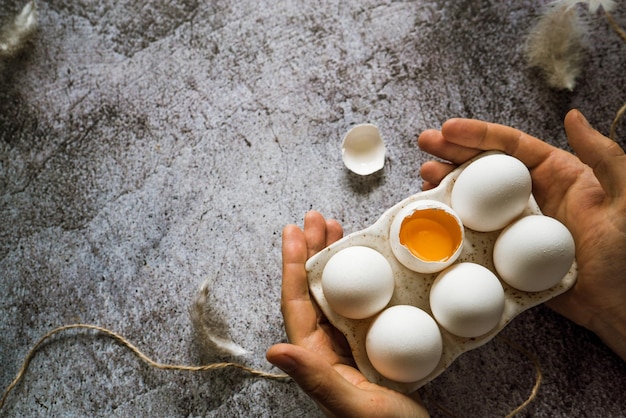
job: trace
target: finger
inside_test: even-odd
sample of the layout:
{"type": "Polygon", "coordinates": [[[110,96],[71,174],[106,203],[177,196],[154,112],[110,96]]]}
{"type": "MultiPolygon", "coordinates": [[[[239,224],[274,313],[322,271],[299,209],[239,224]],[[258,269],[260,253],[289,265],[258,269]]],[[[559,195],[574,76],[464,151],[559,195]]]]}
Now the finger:
{"type": "Polygon", "coordinates": [[[310,211],[305,215],[304,224],[304,234],[306,239],[307,251],[307,258],[311,257],[323,249],[327,246],[327,224],[325,218],[318,212],[314,211],[310,211]]]}
{"type": "Polygon", "coordinates": [[[326,221],[326,246],[329,246],[343,237],[343,229],[339,223],[336,220],[330,219],[326,221]]]}
{"type": "Polygon", "coordinates": [[[436,187],[437,187],[438,184],[434,184],[429,182],[424,181],[422,185],[422,191],[425,191],[430,190],[436,187]]]}
{"type": "Polygon", "coordinates": [[[522,161],[530,170],[545,161],[556,148],[538,139],[512,127],[470,119],[449,119],[442,127],[442,134],[446,141],[463,146],[480,150],[499,150],[515,157],[522,161]]]}
{"type": "Polygon", "coordinates": [[[268,361],[277,366],[290,375],[297,384],[313,399],[317,402],[328,416],[349,417],[376,416],[396,416],[429,417],[428,412],[422,404],[417,392],[408,397],[392,390],[380,387],[369,382],[365,378],[357,369],[340,364],[333,365],[317,354],[297,346],[286,344],[279,344],[270,348],[266,355],[268,361]]]}
{"type": "Polygon", "coordinates": [[[626,157],[624,151],[617,143],[603,135],[591,127],[582,113],[577,110],[571,110],[565,117],[565,128],[570,144],[581,161],[591,167],[598,180],[609,197],[616,198],[623,196],[626,192],[626,157]]]}
{"type": "Polygon", "coordinates": [[[440,131],[432,130],[423,131],[418,138],[418,145],[420,149],[430,154],[459,165],[472,158],[477,155],[480,151],[455,143],[450,142],[446,140],[440,131]]]}
{"type": "Polygon", "coordinates": [[[432,185],[438,185],[445,176],[446,176],[456,168],[456,165],[435,161],[430,161],[423,163],[420,169],[420,174],[422,178],[427,184],[432,185]]]}
{"type": "Polygon", "coordinates": [[[284,320],[286,333],[289,341],[297,344],[317,328],[317,314],[310,298],[305,263],[307,259],[307,244],[304,232],[295,225],[288,225],[283,230],[282,244],[283,274],[281,293],[281,308],[284,320]]]}
{"type": "Polygon", "coordinates": [[[301,347],[289,344],[277,344],[269,349],[266,355],[268,361],[286,372],[302,389],[308,395],[327,411],[336,416],[355,416],[359,411],[363,411],[368,406],[363,404],[362,392],[342,376],[326,361],[320,356],[301,347]]]}

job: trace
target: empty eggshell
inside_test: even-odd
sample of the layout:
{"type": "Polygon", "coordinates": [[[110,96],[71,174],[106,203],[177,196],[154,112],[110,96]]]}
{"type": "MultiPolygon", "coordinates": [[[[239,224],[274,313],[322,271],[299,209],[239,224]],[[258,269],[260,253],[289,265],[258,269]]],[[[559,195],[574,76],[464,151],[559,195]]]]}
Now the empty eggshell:
{"type": "Polygon", "coordinates": [[[350,129],[343,139],[342,144],[342,155],[343,161],[346,167],[353,172],[360,175],[369,175],[383,168],[384,167],[386,148],[384,142],[376,125],[370,124],[359,124],[350,129]]]}
{"type": "Polygon", "coordinates": [[[564,225],[555,219],[547,216],[539,215],[529,215],[518,220],[503,230],[495,241],[493,253],[493,260],[496,271],[505,282],[516,289],[528,292],[536,292],[548,289],[560,282],[570,269],[575,257],[575,245],[572,235],[564,225]]]}
{"type": "Polygon", "coordinates": [[[329,259],[322,273],[322,289],[329,306],[337,313],[347,318],[354,319],[363,319],[374,315],[382,310],[389,302],[393,294],[395,283],[392,269],[386,258],[376,250],[363,246],[354,246],[339,251],[329,259]]]}
{"type": "Polygon", "coordinates": [[[441,272],[434,281],[429,295],[430,305],[434,317],[441,326],[455,335],[468,338],[477,337],[487,333],[497,326],[503,314],[505,298],[503,287],[495,274],[485,267],[475,263],[463,262],[454,265],[441,272]]]}
{"type": "Polygon", "coordinates": [[[441,358],[443,345],[440,331],[433,318],[424,311],[416,307],[408,305],[396,305],[381,312],[373,321],[367,333],[365,343],[367,356],[375,369],[382,375],[397,382],[413,382],[423,378],[433,371],[441,358]]]}
{"type": "Polygon", "coordinates": [[[409,204],[396,214],[390,228],[390,243],[393,253],[401,264],[414,271],[424,273],[431,273],[440,271],[453,263],[461,254],[464,235],[464,228],[459,216],[448,206],[441,202],[433,200],[421,200],[409,204]]]}
{"type": "Polygon", "coordinates": [[[466,167],[456,180],[451,193],[451,206],[459,215],[465,227],[481,232],[494,231],[503,228],[521,214],[528,203],[531,194],[532,184],[530,173],[524,164],[516,158],[503,154],[492,154],[476,160],[466,167]]]}

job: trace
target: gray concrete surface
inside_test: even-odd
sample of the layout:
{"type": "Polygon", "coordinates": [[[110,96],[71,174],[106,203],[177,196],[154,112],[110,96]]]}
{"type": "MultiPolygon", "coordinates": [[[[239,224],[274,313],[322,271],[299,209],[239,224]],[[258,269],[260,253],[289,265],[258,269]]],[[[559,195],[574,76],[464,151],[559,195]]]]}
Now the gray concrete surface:
{"type": "MultiPolygon", "coordinates": [[[[582,77],[573,93],[550,90],[537,72],[525,66],[521,46],[544,1],[293,1],[42,0],[38,2],[41,26],[29,50],[5,66],[0,84],[0,388],[8,386],[30,346],[52,327],[75,322],[97,323],[123,334],[150,356],[162,362],[197,364],[201,355],[193,348],[188,308],[200,285],[207,279],[212,287],[211,300],[234,340],[250,352],[237,360],[256,368],[278,372],[263,358],[267,347],[285,339],[280,312],[280,233],[285,223],[301,223],[303,213],[313,208],[342,222],[347,233],[368,227],[390,206],[420,190],[419,165],[430,158],[414,145],[417,134],[455,116],[479,118],[515,126],[560,147],[567,147],[561,121],[569,108],[577,107],[605,134],[626,96],[626,46],[609,27],[602,15],[590,18],[590,45],[582,77]],[[341,165],[340,138],[352,125],[364,122],[379,124],[389,151],[385,171],[366,178],[355,177],[341,165]]],[[[45,343],[1,414],[6,416],[231,417],[320,416],[316,406],[292,383],[265,381],[231,370],[195,374],[151,370],[116,343],[89,332],[73,332],[45,343]]],[[[545,381],[536,399],[521,416],[546,417],[614,417],[626,415],[626,365],[591,334],[540,305],[516,318],[502,333],[534,354],[541,363],[545,381]]],[[[421,391],[434,416],[447,416],[434,405],[442,404],[460,417],[501,417],[526,399],[534,382],[534,369],[527,358],[498,339],[459,358],[449,370],[421,391]]],[[[1,0],[0,19],[4,22],[21,9],[23,1],[1,0]]],[[[614,17],[626,27],[626,9],[621,3],[614,17]]],[[[626,127],[621,127],[620,144],[624,146],[626,127]]]]}

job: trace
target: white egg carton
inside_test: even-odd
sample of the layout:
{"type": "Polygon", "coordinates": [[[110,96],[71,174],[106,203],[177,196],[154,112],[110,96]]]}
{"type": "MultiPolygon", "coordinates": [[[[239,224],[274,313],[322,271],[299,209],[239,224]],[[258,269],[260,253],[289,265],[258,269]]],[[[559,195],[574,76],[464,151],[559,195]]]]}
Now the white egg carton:
{"type": "MultiPolygon", "coordinates": [[[[429,292],[432,284],[439,272],[428,274],[418,273],[405,267],[397,260],[392,251],[389,238],[389,231],[395,215],[408,204],[420,200],[437,200],[449,206],[452,187],[460,174],[472,161],[497,152],[486,152],[460,166],[443,179],[440,185],[433,189],[420,192],[405,199],[389,209],[370,227],[348,235],[323,250],[308,260],[306,266],[311,293],[330,322],[346,336],[358,368],[370,381],[403,393],[413,392],[438,376],[461,354],[485,344],[500,332],[515,316],[564,292],[574,285],[577,277],[577,265],[575,260],[568,273],[558,284],[547,290],[531,293],[518,290],[508,285],[500,279],[505,295],[505,308],[499,323],[493,330],[482,336],[473,338],[466,338],[455,336],[440,326],[443,343],[443,351],[439,363],[431,373],[419,381],[408,383],[399,383],[386,378],[376,371],[368,359],[365,348],[366,334],[375,316],[358,320],[345,318],[332,310],[325,298],[322,288],[322,272],[328,260],[340,250],[353,246],[365,246],[377,250],[387,259],[393,269],[395,284],[394,293],[387,307],[398,305],[411,305],[423,310],[432,316],[432,312],[429,305],[429,292]]],[[[461,254],[456,262],[473,262],[486,267],[499,277],[494,267],[492,257],[493,246],[501,230],[489,232],[477,232],[465,227],[465,237],[461,254]]],[[[527,206],[520,217],[542,214],[532,194],[527,206]]]]}

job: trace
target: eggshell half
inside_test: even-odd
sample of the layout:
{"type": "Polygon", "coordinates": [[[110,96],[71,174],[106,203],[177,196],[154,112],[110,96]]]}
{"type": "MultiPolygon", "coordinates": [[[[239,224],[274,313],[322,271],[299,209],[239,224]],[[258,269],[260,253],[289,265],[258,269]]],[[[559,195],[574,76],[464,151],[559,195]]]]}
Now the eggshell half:
{"type": "MultiPolygon", "coordinates": [[[[461,252],[464,234],[464,230],[463,225],[459,217],[449,206],[434,200],[420,200],[407,205],[395,216],[390,228],[389,237],[392,250],[397,259],[406,267],[416,272],[429,273],[439,272],[456,261],[461,252]],[[450,247],[449,256],[441,260],[434,261],[421,258],[412,253],[400,240],[400,232],[406,219],[412,217],[416,213],[429,211],[430,210],[435,210],[444,212],[448,219],[448,224],[445,228],[452,228],[455,230],[449,235],[457,235],[457,237],[451,240],[450,247]]],[[[428,239],[427,235],[424,239],[428,239]]]]}
{"type": "Polygon", "coordinates": [[[342,158],[346,167],[353,172],[360,175],[368,175],[380,170],[384,167],[386,148],[384,142],[376,125],[370,124],[359,124],[350,129],[344,137],[342,141],[342,158]]]}

